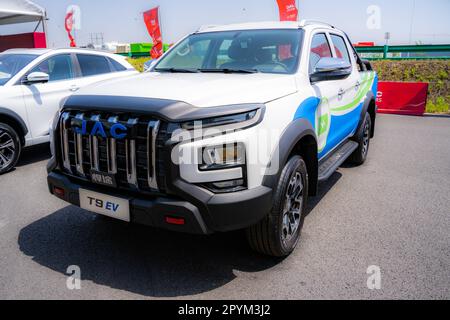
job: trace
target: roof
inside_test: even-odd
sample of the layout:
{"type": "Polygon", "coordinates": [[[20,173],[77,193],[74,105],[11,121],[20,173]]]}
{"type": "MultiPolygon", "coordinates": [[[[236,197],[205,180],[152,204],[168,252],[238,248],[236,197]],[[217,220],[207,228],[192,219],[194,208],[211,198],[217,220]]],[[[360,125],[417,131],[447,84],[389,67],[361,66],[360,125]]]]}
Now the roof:
{"type": "Polygon", "coordinates": [[[9,49],[1,53],[14,54],[31,54],[40,55],[45,54],[51,51],[51,49],[9,49]]]}
{"type": "Polygon", "coordinates": [[[226,25],[222,26],[204,26],[199,29],[197,33],[202,33],[224,31],[254,30],[267,29],[298,29],[308,27],[318,27],[316,26],[334,28],[334,27],[328,24],[321,22],[313,20],[303,20],[301,21],[278,21],[256,22],[226,25]]]}
{"type": "Polygon", "coordinates": [[[45,10],[41,7],[28,0],[0,0],[0,25],[12,24],[30,22],[35,22],[39,21],[45,17],[45,10]]]}
{"type": "Polygon", "coordinates": [[[270,29],[298,29],[300,26],[299,22],[283,21],[285,22],[275,21],[270,21],[266,22],[254,22],[248,23],[234,24],[219,26],[207,26],[200,28],[199,33],[208,32],[228,31],[247,30],[270,29]]]}

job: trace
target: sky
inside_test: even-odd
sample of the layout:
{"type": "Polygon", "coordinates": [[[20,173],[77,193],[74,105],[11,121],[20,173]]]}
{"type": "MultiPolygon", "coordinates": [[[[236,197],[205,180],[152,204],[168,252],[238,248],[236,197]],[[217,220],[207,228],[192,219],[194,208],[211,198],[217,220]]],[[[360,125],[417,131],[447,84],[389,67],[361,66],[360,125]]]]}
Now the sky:
{"type": "MultiPolygon", "coordinates": [[[[278,20],[279,16],[276,0],[115,0],[31,0],[46,9],[48,17],[48,46],[53,47],[65,47],[69,44],[67,35],[64,29],[64,16],[69,5],[78,5],[81,10],[81,30],[76,31],[76,39],[79,45],[85,45],[90,42],[91,34],[103,34],[104,42],[132,43],[137,42],[151,42],[143,21],[142,12],[156,6],[160,6],[160,15],[164,42],[172,44],[188,33],[193,32],[203,25],[216,25],[245,22],[278,20]]],[[[450,43],[450,0],[297,0],[300,19],[313,19],[330,23],[347,32],[354,43],[361,41],[372,41],[380,45],[384,45],[386,32],[390,32],[389,44],[425,44],[450,43]]],[[[23,24],[0,27],[0,35],[33,31],[35,25],[23,24]]]]}

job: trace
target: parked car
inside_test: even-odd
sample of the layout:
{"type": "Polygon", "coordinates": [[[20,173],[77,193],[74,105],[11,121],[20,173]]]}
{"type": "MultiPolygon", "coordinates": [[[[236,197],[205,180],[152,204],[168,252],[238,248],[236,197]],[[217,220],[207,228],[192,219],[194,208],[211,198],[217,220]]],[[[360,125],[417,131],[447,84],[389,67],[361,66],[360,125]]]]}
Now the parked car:
{"type": "Polygon", "coordinates": [[[250,245],[259,252],[273,256],[285,256],[291,253],[299,242],[308,197],[317,195],[319,182],[327,180],[346,159],[358,165],[365,163],[375,128],[377,77],[359,57],[345,33],[327,24],[305,21],[243,24],[205,29],[184,38],[156,62],[147,73],[122,80],[104,82],[79,91],[68,99],[54,122],[53,156],[48,165],[48,184],[50,192],[61,199],[90,211],[118,219],[176,231],[201,234],[246,229],[250,245]]]}
{"type": "Polygon", "coordinates": [[[49,141],[49,124],[57,112],[62,100],[81,88],[103,80],[128,76],[138,73],[123,57],[117,55],[89,50],[75,49],[13,49],[0,53],[0,175],[12,169],[18,161],[22,148],[47,142],[49,141]]]}

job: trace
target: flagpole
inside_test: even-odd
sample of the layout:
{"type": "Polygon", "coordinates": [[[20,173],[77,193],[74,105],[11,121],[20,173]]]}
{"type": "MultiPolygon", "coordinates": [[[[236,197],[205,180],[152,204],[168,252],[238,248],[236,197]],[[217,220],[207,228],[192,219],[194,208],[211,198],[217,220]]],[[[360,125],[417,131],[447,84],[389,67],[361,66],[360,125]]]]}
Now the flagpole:
{"type": "Polygon", "coordinates": [[[161,19],[160,6],[157,6],[158,10],[158,22],[160,30],[162,43],[163,45],[163,53],[164,51],[164,41],[163,32],[162,23],[161,19]]]}

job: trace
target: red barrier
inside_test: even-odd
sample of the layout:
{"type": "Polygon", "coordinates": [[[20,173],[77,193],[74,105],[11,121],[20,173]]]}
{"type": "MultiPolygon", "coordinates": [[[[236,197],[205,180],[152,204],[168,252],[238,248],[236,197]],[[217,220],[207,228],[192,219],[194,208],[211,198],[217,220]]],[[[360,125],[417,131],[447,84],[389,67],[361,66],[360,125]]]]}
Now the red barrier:
{"type": "Polygon", "coordinates": [[[45,34],[40,32],[36,32],[32,33],[18,34],[12,35],[0,36],[0,52],[4,51],[8,49],[17,48],[46,48],[46,43],[45,34]]]}
{"type": "Polygon", "coordinates": [[[391,82],[378,82],[377,104],[379,113],[410,115],[422,116],[425,112],[426,108],[428,91],[428,83],[391,82]]]}

